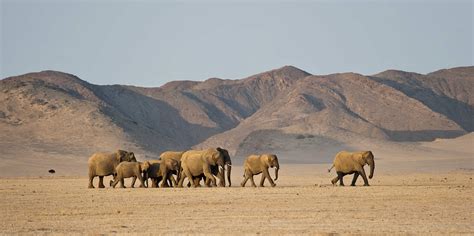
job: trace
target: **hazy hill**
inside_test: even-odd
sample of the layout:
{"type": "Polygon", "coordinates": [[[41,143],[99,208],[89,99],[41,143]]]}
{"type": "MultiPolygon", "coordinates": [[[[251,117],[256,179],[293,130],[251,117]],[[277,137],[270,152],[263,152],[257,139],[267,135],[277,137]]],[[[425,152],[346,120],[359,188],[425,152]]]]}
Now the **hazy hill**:
{"type": "Polygon", "coordinates": [[[254,152],[274,151],[288,154],[287,160],[302,158],[317,161],[319,157],[341,148],[362,147],[379,142],[404,141],[429,141],[439,138],[453,138],[474,131],[474,67],[463,67],[437,71],[426,75],[392,70],[369,76],[352,73],[324,75],[312,75],[291,65],[238,80],[212,78],[202,82],[190,81],[172,81],[158,88],[146,88],[120,85],[102,86],[90,84],[70,74],[52,71],[46,71],[7,78],[0,81],[0,147],[7,155],[2,158],[14,161],[20,156],[37,157],[52,156],[87,157],[91,152],[125,148],[150,157],[157,156],[162,150],[201,148],[212,146],[223,146],[239,156],[254,152]]]}

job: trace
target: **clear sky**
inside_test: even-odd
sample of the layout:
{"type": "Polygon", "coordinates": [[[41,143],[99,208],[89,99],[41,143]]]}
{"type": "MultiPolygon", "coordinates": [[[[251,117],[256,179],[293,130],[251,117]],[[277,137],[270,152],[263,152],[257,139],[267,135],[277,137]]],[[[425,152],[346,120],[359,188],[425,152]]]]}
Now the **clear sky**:
{"type": "Polygon", "coordinates": [[[350,71],[365,74],[372,74],[388,69],[396,69],[424,73],[440,69],[473,64],[473,1],[373,1],[227,1],[223,3],[219,1],[136,1],[20,0],[1,0],[1,52],[0,71],[1,79],[9,76],[50,69],[71,73],[94,84],[128,84],[144,86],[159,86],[171,80],[204,80],[211,77],[235,79],[287,65],[293,65],[314,74],[325,74],[350,71]]]}

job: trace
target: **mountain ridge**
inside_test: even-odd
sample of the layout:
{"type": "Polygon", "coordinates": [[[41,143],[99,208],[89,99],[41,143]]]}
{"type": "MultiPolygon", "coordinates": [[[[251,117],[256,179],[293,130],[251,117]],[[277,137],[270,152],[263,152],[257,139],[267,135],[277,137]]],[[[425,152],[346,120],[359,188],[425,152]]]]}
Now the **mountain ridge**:
{"type": "Polygon", "coordinates": [[[54,71],[43,71],[5,78],[0,81],[0,128],[3,132],[1,146],[11,153],[23,146],[32,153],[36,152],[32,144],[46,142],[54,152],[86,156],[95,150],[109,150],[119,148],[129,148],[151,158],[166,150],[180,150],[221,146],[228,148],[232,154],[244,156],[251,152],[264,151],[278,152],[285,142],[291,147],[311,140],[316,148],[324,143],[345,146],[380,140],[391,142],[429,141],[438,138],[453,138],[474,131],[474,71],[474,66],[444,69],[425,74],[392,70],[388,70],[369,76],[350,72],[325,75],[313,75],[294,66],[285,66],[236,80],[210,78],[204,81],[171,81],[159,87],[142,87],[130,85],[94,85],[71,74],[54,71]],[[298,139],[299,135],[316,138],[298,139]],[[265,140],[275,140],[275,144],[265,142],[265,140]],[[258,139],[260,144],[249,142],[258,139]]]}

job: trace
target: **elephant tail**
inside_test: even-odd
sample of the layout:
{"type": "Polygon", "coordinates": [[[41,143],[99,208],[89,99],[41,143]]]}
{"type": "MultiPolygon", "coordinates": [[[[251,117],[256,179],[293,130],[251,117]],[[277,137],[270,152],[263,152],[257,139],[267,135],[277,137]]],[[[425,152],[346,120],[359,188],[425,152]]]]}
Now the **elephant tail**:
{"type": "Polygon", "coordinates": [[[332,169],[333,167],[334,169],[334,163],[328,170],[329,173],[332,169]]]}

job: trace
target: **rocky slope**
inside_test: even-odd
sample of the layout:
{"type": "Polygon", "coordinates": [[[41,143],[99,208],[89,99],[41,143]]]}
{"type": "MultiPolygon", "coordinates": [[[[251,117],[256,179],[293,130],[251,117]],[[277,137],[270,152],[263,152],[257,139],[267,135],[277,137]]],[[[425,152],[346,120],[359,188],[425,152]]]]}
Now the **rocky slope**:
{"type": "Polygon", "coordinates": [[[238,80],[228,80],[212,78],[202,82],[190,81],[172,81],[158,88],[146,88],[120,85],[102,86],[90,84],[72,75],[59,72],[47,71],[6,78],[0,81],[0,148],[12,157],[20,155],[47,156],[52,154],[85,157],[94,151],[121,148],[133,150],[148,157],[156,157],[161,151],[218,146],[224,146],[239,158],[251,152],[276,152],[288,154],[288,160],[300,158],[317,161],[320,156],[326,156],[341,148],[364,148],[379,142],[406,141],[429,141],[438,138],[453,138],[474,131],[474,67],[463,67],[437,71],[426,75],[392,70],[369,76],[351,73],[316,76],[291,66],[284,67],[238,80]]]}

